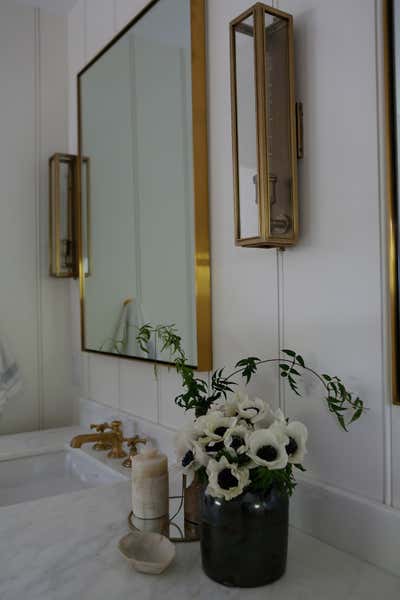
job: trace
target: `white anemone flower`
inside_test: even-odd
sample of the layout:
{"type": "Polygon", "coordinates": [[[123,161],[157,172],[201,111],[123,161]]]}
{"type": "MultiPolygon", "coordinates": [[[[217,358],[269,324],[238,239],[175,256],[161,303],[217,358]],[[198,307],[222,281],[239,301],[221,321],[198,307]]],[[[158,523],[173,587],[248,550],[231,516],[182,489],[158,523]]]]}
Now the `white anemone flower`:
{"type": "Polygon", "coordinates": [[[286,433],[290,441],[286,445],[286,451],[288,455],[288,461],[293,464],[301,464],[304,460],[305,454],[307,453],[306,444],[308,437],[308,430],[302,422],[293,421],[286,426],[286,433]]]}
{"type": "Polygon", "coordinates": [[[228,429],[236,424],[236,419],[233,417],[225,417],[221,411],[212,411],[207,414],[198,418],[194,425],[196,433],[216,441],[223,441],[227,433],[228,429]]]}
{"type": "Polygon", "coordinates": [[[263,411],[262,409],[257,416],[252,419],[252,422],[254,426],[254,429],[267,429],[276,422],[286,425],[286,419],[280,408],[274,411],[268,403],[264,403],[265,407],[263,411]]]}
{"type": "Polygon", "coordinates": [[[266,428],[273,423],[275,419],[274,414],[269,404],[263,400],[257,397],[252,400],[248,396],[244,396],[242,400],[238,404],[238,414],[241,418],[251,422],[254,426],[258,422],[262,422],[266,428]]]}
{"type": "Polygon", "coordinates": [[[206,436],[198,439],[196,443],[203,453],[208,456],[212,456],[225,448],[224,440],[222,439],[217,440],[210,437],[206,436]]]}
{"type": "Polygon", "coordinates": [[[201,446],[196,440],[196,433],[192,430],[185,430],[175,435],[175,450],[177,458],[177,469],[187,476],[187,480],[188,486],[193,481],[194,473],[201,467],[206,467],[209,461],[209,457],[201,446]]]}
{"type": "Polygon", "coordinates": [[[209,480],[209,484],[205,492],[213,497],[222,498],[228,501],[242,494],[244,490],[250,483],[249,469],[246,467],[240,467],[236,464],[231,464],[224,456],[218,461],[210,460],[207,468],[207,472],[209,480]]]}
{"type": "Polygon", "coordinates": [[[253,463],[252,467],[262,466],[267,467],[271,470],[283,469],[287,466],[288,460],[288,456],[286,450],[286,446],[289,442],[289,438],[285,435],[273,425],[268,429],[262,429],[254,431],[248,438],[248,444],[249,448],[247,455],[252,459],[253,463]]]}
{"type": "Polygon", "coordinates": [[[238,424],[234,426],[229,429],[226,436],[224,440],[225,447],[229,450],[237,454],[244,454],[248,449],[246,441],[251,430],[248,425],[248,424],[243,421],[238,424]]]}

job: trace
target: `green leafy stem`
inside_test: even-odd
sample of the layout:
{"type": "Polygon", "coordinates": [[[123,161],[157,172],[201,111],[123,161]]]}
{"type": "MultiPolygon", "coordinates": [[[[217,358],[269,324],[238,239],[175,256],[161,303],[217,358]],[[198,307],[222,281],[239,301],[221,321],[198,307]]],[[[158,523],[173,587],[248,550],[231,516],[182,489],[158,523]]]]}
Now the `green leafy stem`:
{"type": "Polygon", "coordinates": [[[301,396],[298,387],[298,383],[304,372],[308,372],[314,376],[322,386],[324,391],[323,397],[328,407],[329,412],[334,415],[338,423],[343,430],[347,431],[349,426],[360,418],[366,410],[364,403],[359,397],[348,391],[343,382],[340,378],[326,374],[320,374],[306,364],[302,356],[293,350],[287,349],[282,350],[282,358],[275,358],[262,360],[257,357],[248,357],[240,360],[235,366],[235,370],[226,376],[224,367],[214,371],[211,377],[210,383],[200,378],[196,377],[194,368],[187,364],[187,359],[182,346],[182,339],[174,325],[156,325],[146,324],[138,330],[137,339],[138,345],[144,352],[148,352],[148,345],[152,337],[159,341],[161,353],[168,351],[178,373],[181,376],[184,392],[175,398],[176,404],[187,411],[194,410],[197,417],[205,414],[214,403],[222,398],[227,398],[228,393],[232,393],[238,384],[235,378],[242,377],[247,385],[262,365],[278,364],[281,377],[287,381],[291,389],[297,396],[301,396]]]}

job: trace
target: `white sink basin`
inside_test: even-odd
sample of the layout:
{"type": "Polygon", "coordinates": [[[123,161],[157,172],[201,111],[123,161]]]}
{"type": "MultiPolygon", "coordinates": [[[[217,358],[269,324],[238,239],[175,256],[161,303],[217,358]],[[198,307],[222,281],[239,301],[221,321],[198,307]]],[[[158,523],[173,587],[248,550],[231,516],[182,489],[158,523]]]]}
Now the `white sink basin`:
{"type": "Polygon", "coordinates": [[[80,490],[115,483],[127,480],[124,476],[79,450],[68,449],[44,454],[23,457],[0,461],[0,506],[12,505],[41,498],[55,496],[80,490]]]}

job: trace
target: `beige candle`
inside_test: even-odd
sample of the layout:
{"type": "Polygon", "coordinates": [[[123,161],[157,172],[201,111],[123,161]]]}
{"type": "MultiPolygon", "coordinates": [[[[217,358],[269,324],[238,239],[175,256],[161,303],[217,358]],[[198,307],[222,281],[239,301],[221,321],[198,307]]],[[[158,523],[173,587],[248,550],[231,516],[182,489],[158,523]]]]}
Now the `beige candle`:
{"type": "Polygon", "coordinates": [[[157,519],[169,514],[169,490],[168,467],[168,458],[155,449],[149,449],[133,457],[132,462],[132,509],[135,516],[144,519],[157,519]]]}

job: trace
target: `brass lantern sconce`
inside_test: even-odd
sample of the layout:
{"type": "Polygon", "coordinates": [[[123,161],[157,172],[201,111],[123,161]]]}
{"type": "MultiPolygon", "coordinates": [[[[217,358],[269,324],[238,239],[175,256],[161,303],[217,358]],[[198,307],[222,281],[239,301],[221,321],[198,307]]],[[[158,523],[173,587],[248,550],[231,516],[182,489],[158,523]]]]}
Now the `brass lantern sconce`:
{"type": "Polygon", "coordinates": [[[232,125],[235,210],[235,241],[238,246],[280,248],[293,245],[297,242],[299,229],[297,175],[297,159],[302,157],[302,106],[295,103],[294,76],[293,19],[291,15],[262,4],[257,3],[230,23],[231,45],[232,125]]]}
{"type": "MultiPolygon", "coordinates": [[[[79,278],[79,263],[77,237],[77,175],[78,157],[74,155],[56,153],[49,160],[49,236],[50,276],[60,278],[79,278]]],[[[85,235],[84,234],[85,244],[83,250],[83,256],[85,275],[90,275],[89,234],[90,184],[89,159],[85,157],[82,161],[81,175],[82,179],[82,216],[85,235]]]]}

